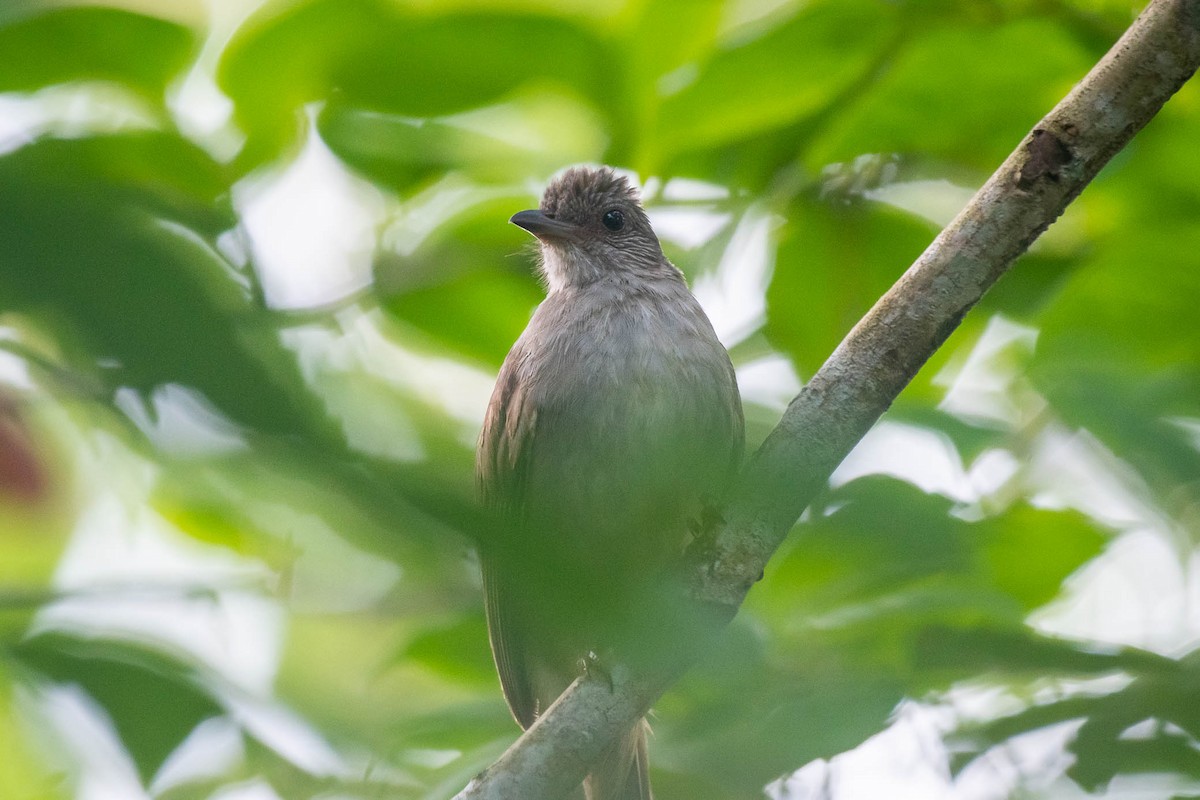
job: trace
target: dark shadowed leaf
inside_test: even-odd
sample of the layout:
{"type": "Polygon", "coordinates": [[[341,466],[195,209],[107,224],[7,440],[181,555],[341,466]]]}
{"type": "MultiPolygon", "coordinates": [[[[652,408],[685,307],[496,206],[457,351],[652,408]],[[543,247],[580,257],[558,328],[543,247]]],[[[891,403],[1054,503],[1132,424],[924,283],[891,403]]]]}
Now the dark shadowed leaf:
{"type": "Polygon", "coordinates": [[[303,396],[290,393],[300,384],[293,362],[280,345],[271,320],[245,316],[252,307],[248,276],[229,265],[188,223],[201,217],[212,228],[219,227],[220,211],[200,204],[195,192],[213,188],[197,166],[205,162],[183,145],[171,145],[188,157],[139,162],[138,171],[113,180],[108,173],[144,144],[140,137],[115,137],[96,140],[41,142],[0,158],[0,182],[9,189],[0,196],[0,237],[7,243],[0,255],[0,304],[38,318],[44,325],[59,326],[88,354],[90,365],[112,390],[133,386],[148,402],[154,390],[171,383],[195,389],[235,422],[265,431],[297,433],[307,428],[303,396]]]}
{"type": "Polygon", "coordinates": [[[988,663],[1004,662],[1017,666],[1004,651],[1015,644],[1018,651],[1039,654],[1023,667],[1039,672],[1088,674],[1103,671],[1106,658],[1111,669],[1128,674],[1131,680],[1119,691],[1068,693],[1058,699],[1035,703],[1018,713],[964,726],[953,735],[957,745],[956,770],[994,747],[1022,734],[1055,725],[1075,722],[1079,726],[1068,746],[1074,760],[1067,774],[1089,792],[1102,788],[1118,774],[1161,772],[1200,777],[1200,759],[1196,759],[1197,707],[1194,654],[1177,661],[1129,648],[1111,648],[1104,654],[1083,644],[1044,639],[1031,650],[1032,640],[1025,644],[996,642],[988,663]]]}
{"type": "Polygon", "coordinates": [[[916,653],[919,668],[934,670],[950,670],[965,675],[995,673],[1041,676],[1078,676],[1101,675],[1121,672],[1154,674],[1169,676],[1177,672],[1176,663],[1170,659],[1134,648],[1116,647],[1069,640],[1039,634],[1027,627],[962,627],[932,626],[921,631],[917,640],[916,653]]]}
{"type": "Polygon", "coordinates": [[[802,656],[764,651],[765,643],[754,626],[735,623],[713,652],[656,705],[658,716],[651,721],[659,735],[652,743],[655,787],[675,788],[689,798],[760,797],[764,775],[779,774],[815,758],[830,757],[880,731],[903,694],[897,678],[819,640],[810,640],[802,656]]]}

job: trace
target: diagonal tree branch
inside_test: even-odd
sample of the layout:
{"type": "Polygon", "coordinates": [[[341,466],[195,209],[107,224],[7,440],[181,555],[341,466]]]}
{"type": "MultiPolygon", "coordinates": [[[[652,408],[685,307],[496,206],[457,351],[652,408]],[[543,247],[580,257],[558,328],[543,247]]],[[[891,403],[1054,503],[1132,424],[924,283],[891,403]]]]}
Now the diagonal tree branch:
{"type": "MultiPolygon", "coordinates": [[[[983,295],[1131,138],[1148,122],[1200,65],[1200,0],[1154,0],[1091,72],[1033,129],[957,217],[856,326],[788,408],[781,421],[744,469],[735,499],[726,510],[725,522],[686,575],[694,607],[718,611],[702,617],[705,637],[715,635],[735,611],[790,528],[831,473],[983,295]]],[[[573,790],[605,746],[637,720],[686,667],[700,656],[704,635],[667,664],[649,668],[617,663],[603,680],[581,678],[492,766],[472,781],[455,800],[558,800],[573,790]]]]}

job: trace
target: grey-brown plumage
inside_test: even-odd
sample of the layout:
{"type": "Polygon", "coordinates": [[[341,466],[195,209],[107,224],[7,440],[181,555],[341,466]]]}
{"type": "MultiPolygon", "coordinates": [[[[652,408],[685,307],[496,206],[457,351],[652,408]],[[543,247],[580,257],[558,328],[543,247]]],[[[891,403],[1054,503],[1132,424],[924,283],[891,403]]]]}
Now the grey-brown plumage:
{"type": "MultiPolygon", "coordinates": [[[[518,213],[511,220],[540,239],[543,277],[549,293],[506,358],[488,408],[477,454],[477,480],[484,504],[497,511],[504,529],[482,552],[489,634],[504,693],[517,721],[525,728],[578,676],[582,657],[635,647],[639,619],[653,614],[655,579],[682,552],[689,528],[705,504],[718,501],[740,462],[743,444],[743,416],[733,368],[711,325],[677,269],[666,258],[632,187],[609,169],[569,169],[546,189],[539,210],[518,213]]],[[[650,798],[644,722],[615,744],[586,779],[588,800],[646,800],[650,798]]]]}

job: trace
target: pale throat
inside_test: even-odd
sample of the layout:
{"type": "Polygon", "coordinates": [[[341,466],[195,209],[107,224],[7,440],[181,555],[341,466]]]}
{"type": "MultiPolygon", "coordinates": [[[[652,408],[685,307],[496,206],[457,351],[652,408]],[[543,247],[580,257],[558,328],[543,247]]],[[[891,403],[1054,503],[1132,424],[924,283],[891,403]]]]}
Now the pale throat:
{"type": "Polygon", "coordinates": [[[574,248],[556,247],[544,244],[541,247],[541,272],[548,291],[552,292],[564,289],[571,285],[593,280],[598,269],[597,265],[590,263],[586,257],[574,248]]]}

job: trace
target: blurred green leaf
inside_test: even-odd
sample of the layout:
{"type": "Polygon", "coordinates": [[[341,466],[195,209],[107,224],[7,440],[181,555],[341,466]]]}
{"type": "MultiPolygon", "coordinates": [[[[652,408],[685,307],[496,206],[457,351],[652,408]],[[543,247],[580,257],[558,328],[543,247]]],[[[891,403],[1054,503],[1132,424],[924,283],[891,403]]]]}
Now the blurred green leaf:
{"type": "Polygon", "coordinates": [[[667,152],[715,145],[786,124],[821,108],[869,68],[876,52],[895,34],[897,18],[894,9],[873,0],[809,3],[798,15],[765,35],[717,53],[709,62],[701,65],[695,80],[663,100],[655,140],[667,152]]]}
{"type": "Polygon", "coordinates": [[[978,305],[979,313],[1000,312],[1013,319],[1033,323],[1038,322],[1038,316],[1064,289],[1073,271],[1079,268],[1080,262],[1076,254],[1048,253],[1036,250],[1022,256],[1009,272],[988,293],[978,305]]]}
{"type": "Polygon", "coordinates": [[[8,669],[7,659],[0,655],[0,752],[4,753],[4,768],[0,770],[0,797],[16,800],[65,800],[69,795],[58,776],[52,775],[42,767],[35,755],[27,732],[21,724],[13,700],[13,676],[8,669]]]}
{"type": "Polygon", "coordinates": [[[885,205],[866,201],[821,201],[804,195],[789,210],[789,219],[777,252],[775,272],[767,293],[767,334],[773,345],[790,356],[802,376],[813,374],[857,321],[896,280],[931,241],[937,230],[928,222],[885,205]]]}
{"type": "Polygon", "coordinates": [[[90,695],[108,714],[137,768],[143,782],[148,783],[168,756],[199,723],[222,713],[222,709],[202,686],[189,667],[157,648],[110,640],[83,638],[65,634],[46,633],[25,641],[14,650],[15,657],[26,667],[57,683],[78,685],[90,695]]]}
{"type": "Polygon", "coordinates": [[[347,163],[376,180],[401,190],[421,181],[470,164],[475,159],[485,165],[505,165],[525,154],[521,149],[503,141],[462,129],[447,123],[350,108],[333,101],[324,107],[318,117],[318,131],[333,151],[347,163]]]}
{"type": "Polygon", "coordinates": [[[642,103],[655,103],[660,89],[659,81],[676,69],[686,68],[694,62],[706,58],[717,43],[727,4],[720,0],[655,0],[631,5],[627,13],[634,17],[628,24],[625,40],[619,43],[629,63],[631,73],[630,90],[641,93],[639,99],[642,103]],[[664,30],[670,30],[671,36],[662,36],[664,30]]]}
{"type": "Polygon", "coordinates": [[[1072,372],[1096,369],[1138,374],[1141,379],[1158,375],[1179,382],[1176,407],[1165,406],[1163,411],[1179,413],[1195,410],[1200,384],[1200,331],[1179,327],[1179,321],[1192,318],[1195,297],[1200,296],[1200,278],[1192,255],[1200,244],[1200,230],[1178,226],[1169,221],[1132,235],[1124,234],[1111,238],[1092,255],[1086,268],[1077,270],[1054,303],[1041,318],[1042,329],[1035,366],[1046,372],[1061,371],[1063,379],[1071,379],[1072,372]]]}
{"type": "Polygon", "coordinates": [[[492,686],[495,682],[494,667],[486,646],[481,645],[487,641],[487,631],[482,616],[470,615],[448,626],[429,629],[414,637],[397,656],[421,664],[443,676],[470,683],[492,686]]]}
{"type": "Polygon", "coordinates": [[[1104,785],[1120,772],[1146,772],[1169,771],[1200,777],[1200,759],[1196,744],[1200,731],[1200,695],[1196,673],[1197,659],[1195,651],[1182,660],[1182,669],[1174,675],[1141,677],[1125,688],[1100,699],[1080,728],[1070,748],[1077,760],[1070,770],[1072,778],[1091,791],[1104,785]],[[1149,729],[1133,735],[1130,730],[1135,724],[1150,722],[1149,729]]]}
{"type": "Polygon", "coordinates": [[[526,324],[534,308],[543,297],[535,281],[526,275],[515,274],[509,269],[485,267],[442,284],[425,287],[391,297],[387,302],[388,309],[399,318],[437,336],[439,340],[454,346],[463,354],[484,364],[499,366],[509,348],[526,324]]]}
{"type": "Polygon", "coordinates": [[[1177,674],[1176,663],[1170,659],[1137,649],[1098,645],[1039,634],[1028,627],[962,627],[932,626],[920,631],[915,650],[921,669],[951,670],[960,675],[979,675],[998,672],[1046,677],[1057,675],[1090,676],[1125,672],[1155,674],[1169,677],[1177,674]]]}
{"type": "MultiPolygon", "coordinates": [[[[887,412],[887,420],[935,431],[947,437],[965,463],[969,463],[987,450],[1001,448],[1010,443],[1010,433],[997,424],[977,423],[965,421],[931,405],[928,396],[910,391],[905,391],[887,412]]],[[[960,335],[974,330],[975,326],[968,325],[966,330],[960,327],[960,335]]]]}
{"type": "Polygon", "coordinates": [[[606,142],[600,118],[569,99],[549,92],[510,96],[503,104],[456,117],[424,119],[355,107],[335,99],[325,104],[316,118],[322,138],[341,159],[375,181],[403,192],[449,172],[462,173],[487,184],[519,181],[531,174],[552,174],[564,163],[591,160],[600,155],[606,142]]]}
{"type": "MultiPolygon", "coordinates": [[[[1194,324],[1200,277],[1193,255],[1200,246],[1200,228],[1180,209],[1200,203],[1200,191],[1177,180],[1182,165],[1200,163],[1179,137],[1160,133],[1139,144],[1153,168],[1146,174],[1125,169],[1096,188],[1100,203],[1114,203],[1119,194],[1126,217],[1121,226],[1104,234],[1041,317],[1042,327],[1031,371],[1035,384],[1069,425],[1088,429],[1120,458],[1133,466],[1167,509],[1184,510],[1197,496],[1196,476],[1200,474],[1200,452],[1172,418],[1200,418],[1200,329],[1194,324]],[[1162,162],[1174,160],[1174,169],[1162,162]]],[[[1200,119],[1193,109],[1190,119],[1200,119]]]]}
{"type": "Polygon", "coordinates": [[[1106,659],[1110,669],[1119,669],[1134,677],[1118,691],[1072,694],[1033,705],[1017,713],[962,726],[955,734],[957,771],[978,756],[1016,736],[1049,726],[1077,720],[1081,722],[1068,747],[1074,760],[1067,773],[1087,791],[1097,791],[1120,773],[1159,772],[1197,776],[1196,739],[1198,724],[1194,653],[1179,661],[1128,648],[1109,648],[1109,653],[1089,652],[1085,644],[1027,637],[1027,643],[999,640],[983,647],[989,652],[988,663],[1015,665],[1010,650],[1015,647],[1018,653],[1037,653],[1024,667],[1038,671],[1091,673],[1104,672],[1106,659]]]}
{"type": "Polygon", "coordinates": [[[853,747],[883,729],[888,717],[904,694],[896,675],[856,659],[851,651],[829,646],[828,642],[810,638],[802,655],[767,651],[760,634],[743,613],[701,663],[689,673],[656,705],[657,717],[651,720],[658,735],[652,743],[655,787],[665,792],[672,788],[691,798],[747,798],[761,796],[764,775],[777,775],[816,758],[826,758],[853,747]]]}
{"type": "MultiPolygon", "coordinates": [[[[203,161],[184,145],[169,145],[189,157],[140,162],[137,170],[114,181],[107,173],[143,146],[144,138],[115,137],[80,141],[44,141],[0,158],[0,184],[8,188],[0,198],[0,238],[7,244],[0,254],[0,306],[30,314],[53,328],[66,323],[65,332],[88,353],[88,369],[103,376],[111,390],[127,385],[140,390],[147,401],[153,389],[174,383],[195,388],[236,422],[269,432],[303,433],[322,417],[305,408],[306,398],[294,390],[301,385],[292,357],[281,348],[272,321],[244,316],[251,309],[247,276],[240,274],[197,234],[175,221],[186,214],[165,216],[182,196],[190,209],[196,201],[186,195],[200,187],[213,188],[195,167],[203,161]]],[[[152,137],[152,154],[160,144],[152,137]]]]}
{"type": "Polygon", "coordinates": [[[1019,505],[1007,509],[1003,514],[986,519],[972,528],[980,538],[982,565],[996,587],[1019,602],[1025,610],[1032,611],[1052,600],[1060,591],[1064,580],[1081,566],[1100,554],[1108,539],[1092,520],[1078,513],[1052,511],[1027,505],[1019,505]]]}
{"type": "Polygon", "coordinates": [[[117,9],[92,6],[53,8],[47,4],[27,15],[8,20],[0,19],[0,91],[33,91],[52,84],[85,80],[110,80],[139,92],[148,99],[162,103],[166,85],[182,72],[198,45],[198,38],[194,32],[164,20],[117,9]]]}
{"type": "MultiPolygon", "coordinates": [[[[47,213],[59,212],[67,222],[73,209],[87,208],[115,214],[119,208],[128,208],[183,224],[207,239],[232,227],[237,222],[228,199],[229,186],[223,167],[197,146],[175,133],[145,131],[63,140],[46,138],[0,157],[0,167],[5,180],[25,188],[28,196],[10,199],[9,203],[59,203],[59,209],[47,208],[47,213]]],[[[36,228],[26,233],[29,238],[39,233],[36,228]]]]}
{"type": "Polygon", "coordinates": [[[496,13],[419,14],[402,11],[396,4],[374,0],[311,0],[283,14],[271,9],[260,12],[244,25],[223,55],[219,82],[235,102],[239,121],[254,135],[243,160],[253,164],[277,154],[296,134],[299,108],[312,101],[334,99],[357,108],[410,117],[431,117],[453,113],[494,101],[527,84],[540,81],[568,88],[603,105],[611,101],[621,83],[620,70],[604,69],[612,61],[600,39],[576,24],[546,16],[496,13]]]}
{"type": "Polygon", "coordinates": [[[952,502],[895,479],[872,476],[857,479],[832,492],[810,511],[815,517],[799,527],[798,540],[774,559],[768,570],[769,579],[747,599],[747,608],[774,622],[782,639],[800,646],[817,629],[850,647],[865,647],[858,657],[888,662],[905,676],[914,672],[922,635],[932,624],[1005,629],[1020,625],[1024,615],[1053,597],[1066,577],[1100,552],[1105,540],[1095,526],[1077,515],[1017,506],[973,524],[951,515],[952,502]]]}
{"type": "Polygon", "coordinates": [[[1107,741],[1103,747],[1079,747],[1078,740],[1072,748],[1078,760],[1069,768],[1069,776],[1087,791],[1099,791],[1118,774],[1130,775],[1142,773],[1168,773],[1200,779],[1200,754],[1194,741],[1189,737],[1160,732],[1146,739],[1126,740],[1119,739],[1107,741]]]}
{"type": "Polygon", "coordinates": [[[376,283],[387,311],[406,324],[414,326],[464,356],[497,367],[526,324],[534,308],[545,296],[534,275],[537,256],[530,244],[528,235],[507,223],[507,218],[521,209],[536,206],[536,199],[505,197],[463,207],[408,255],[387,252],[376,261],[376,283]]]}
{"type": "Polygon", "coordinates": [[[931,20],[917,30],[883,76],[847,106],[818,136],[805,158],[811,172],[829,163],[850,160],[865,152],[917,152],[990,173],[1029,130],[1088,70],[1099,53],[1085,52],[1058,21],[1028,17],[999,25],[992,20],[978,24],[946,24],[931,20]]]}
{"type": "MultiPolygon", "coordinates": [[[[457,749],[476,748],[495,743],[499,739],[504,739],[508,745],[521,730],[498,694],[493,693],[488,699],[473,703],[444,706],[427,715],[406,718],[401,725],[395,726],[393,734],[397,745],[420,748],[436,748],[457,749]]],[[[491,671],[489,677],[493,686],[498,687],[498,680],[491,671]]]]}

